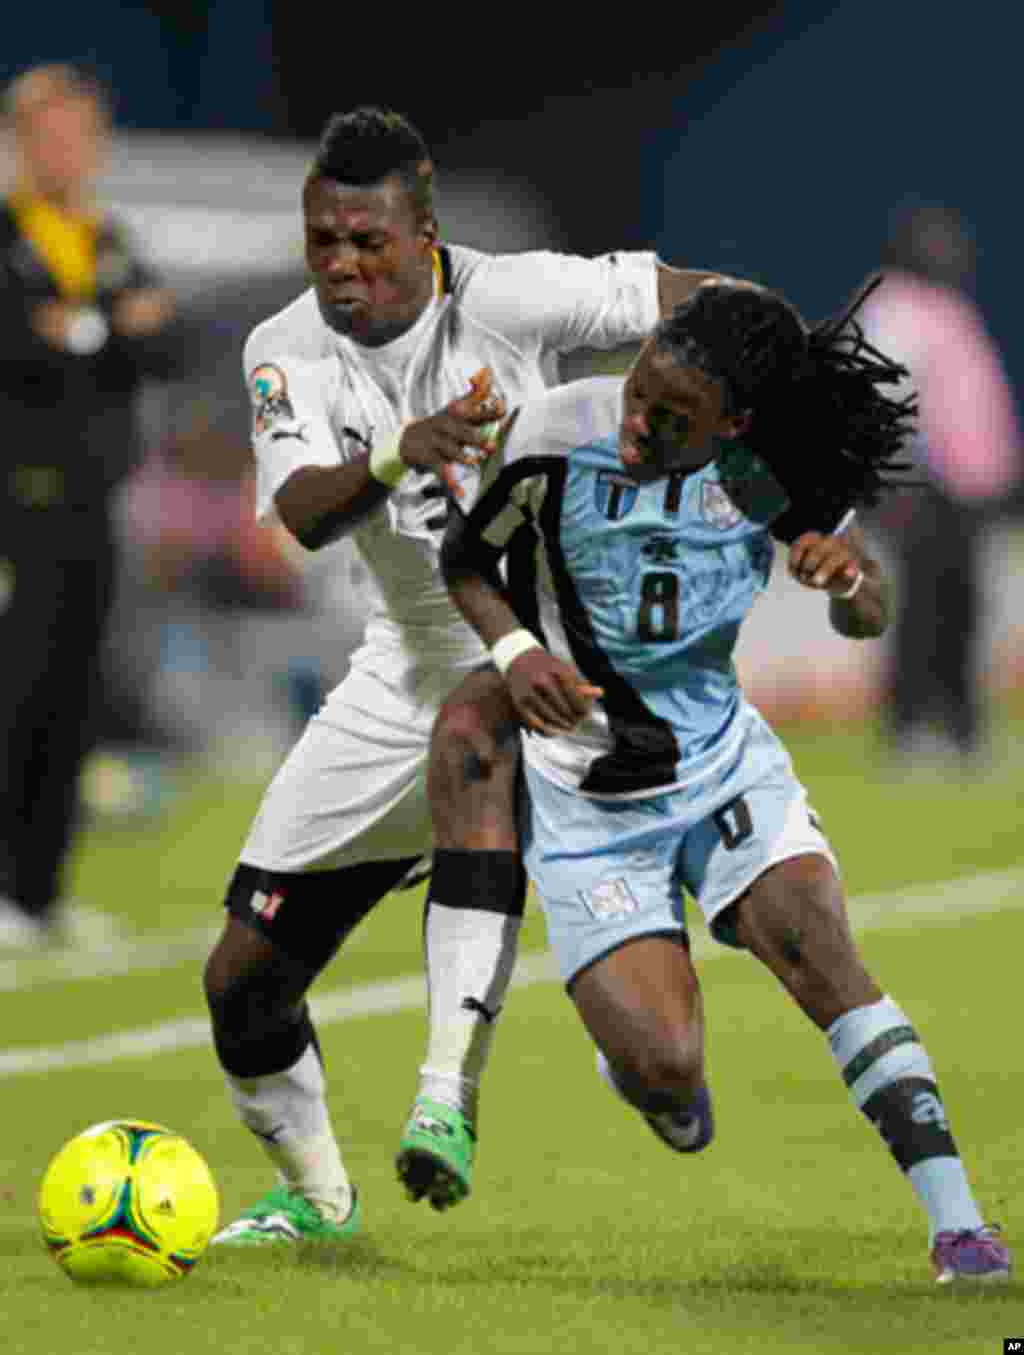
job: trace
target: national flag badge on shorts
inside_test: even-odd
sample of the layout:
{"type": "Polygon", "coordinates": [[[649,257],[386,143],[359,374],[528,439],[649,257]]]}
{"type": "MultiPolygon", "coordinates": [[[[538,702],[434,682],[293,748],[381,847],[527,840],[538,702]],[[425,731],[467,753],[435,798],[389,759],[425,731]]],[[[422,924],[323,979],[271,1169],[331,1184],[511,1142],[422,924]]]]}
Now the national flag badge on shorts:
{"type": "Polygon", "coordinates": [[[269,923],[275,918],[284,900],[284,894],[278,890],[268,894],[256,890],[253,895],[250,904],[252,911],[258,915],[263,921],[269,923]]]}

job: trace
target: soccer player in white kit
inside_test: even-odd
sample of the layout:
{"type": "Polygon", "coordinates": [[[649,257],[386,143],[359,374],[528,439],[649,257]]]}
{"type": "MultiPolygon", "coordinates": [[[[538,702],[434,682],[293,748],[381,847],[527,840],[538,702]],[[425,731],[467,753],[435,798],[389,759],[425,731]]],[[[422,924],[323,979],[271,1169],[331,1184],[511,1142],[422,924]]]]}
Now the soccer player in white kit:
{"type": "MultiPolygon", "coordinates": [[[[443,699],[459,684],[468,708],[484,709],[490,692],[506,699],[485,647],[449,601],[438,563],[450,489],[469,507],[496,417],[544,391],[556,354],[581,347],[612,348],[638,339],[710,274],[669,269],[648,253],[623,253],[590,260],[542,252],[497,257],[440,243],[432,202],[432,164],[422,138],[404,118],[387,110],[362,108],[329,121],[303,190],[307,257],[313,287],[251,334],[243,358],[253,404],[259,513],[273,509],[301,544],[314,549],[350,533],[380,594],[348,675],[328,698],[276,775],[255,819],[226,894],[226,925],[204,972],[215,1046],[241,1121],[262,1140],[279,1183],[214,1240],[243,1245],[347,1237],[358,1229],[360,1209],[328,1117],[322,1061],[306,1001],[307,989],[355,926],[433,846],[424,779],[431,726],[443,699]]],[[[420,1156],[410,1190],[441,1208],[468,1194],[474,1150],[477,1087],[514,962],[526,881],[513,842],[490,850],[438,854],[425,924],[431,1031],[420,1091],[407,1134],[426,1130],[437,1150],[420,1156]]]]}

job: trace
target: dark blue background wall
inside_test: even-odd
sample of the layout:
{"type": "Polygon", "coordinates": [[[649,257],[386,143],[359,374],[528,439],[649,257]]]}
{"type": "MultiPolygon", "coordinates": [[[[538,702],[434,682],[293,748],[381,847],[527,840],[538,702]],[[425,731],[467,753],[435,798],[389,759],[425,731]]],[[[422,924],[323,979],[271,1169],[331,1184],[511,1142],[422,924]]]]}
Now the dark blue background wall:
{"type": "Polygon", "coordinates": [[[66,60],[88,66],[114,90],[119,124],[136,128],[199,128],[263,130],[274,126],[277,97],[273,67],[269,0],[217,0],[209,5],[193,0],[168,0],[148,6],[105,0],[54,7],[11,0],[12,13],[5,17],[3,46],[0,52],[0,85],[26,66],[66,60]]]}
{"type": "MultiPolygon", "coordinates": [[[[780,286],[813,318],[831,310],[875,264],[891,208],[912,196],[957,206],[975,226],[980,253],[977,295],[1003,346],[1018,389],[1024,391],[1024,321],[1017,277],[1023,17],[1008,0],[974,0],[968,7],[914,0],[791,0],[761,5],[761,23],[709,61],[710,31],[697,43],[692,15],[635,39],[635,51],[617,42],[616,66],[598,45],[558,68],[577,93],[551,101],[541,85],[488,78],[491,102],[457,75],[459,62],[453,47],[440,67],[408,51],[410,70],[398,80],[395,52],[369,46],[365,63],[347,67],[344,52],[321,37],[303,9],[277,0],[153,0],[147,5],[97,0],[60,12],[21,4],[5,31],[0,80],[37,61],[69,59],[92,65],[116,91],[119,122],[125,127],[218,128],[284,133],[297,117],[296,84],[316,89],[325,109],[367,96],[397,103],[423,122],[444,167],[502,167],[530,178],[549,194],[567,229],[561,243],[585,250],[654,243],[667,260],[726,268],[780,286]],[[479,114],[475,134],[445,145],[445,130],[473,120],[479,114]],[[620,89],[603,93],[594,72],[620,78],[620,89]],[[497,117],[503,96],[508,104],[504,124],[497,117]]],[[[727,16],[738,33],[741,14],[759,7],[730,2],[727,16]]]]}
{"type": "Polygon", "coordinates": [[[963,7],[912,0],[852,0],[829,4],[792,0],[781,19],[715,62],[675,97],[669,118],[645,141],[643,214],[646,233],[667,259],[686,259],[752,276],[783,289],[814,319],[832,309],[875,264],[891,208],[910,197],[944,202],[961,210],[975,228],[979,250],[978,295],[992,327],[1003,343],[1018,390],[1024,389],[1024,314],[1017,263],[1021,226],[1020,152],[1023,21],[1019,7],[997,0],[977,0],[963,7]]]}

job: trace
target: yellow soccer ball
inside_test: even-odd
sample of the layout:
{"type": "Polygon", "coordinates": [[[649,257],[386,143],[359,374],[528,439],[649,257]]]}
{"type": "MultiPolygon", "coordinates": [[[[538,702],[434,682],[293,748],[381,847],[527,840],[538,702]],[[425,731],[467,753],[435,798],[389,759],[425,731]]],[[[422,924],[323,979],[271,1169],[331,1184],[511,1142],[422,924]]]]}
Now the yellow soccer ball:
{"type": "Polygon", "coordinates": [[[38,1192],[38,1213],[43,1239],[58,1265],[75,1281],[153,1287],[187,1275],[204,1252],[217,1226],[219,1206],[218,1190],[205,1160],[184,1138],[163,1126],[139,1120],[113,1120],[90,1127],[67,1142],[49,1163],[38,1192]]]}

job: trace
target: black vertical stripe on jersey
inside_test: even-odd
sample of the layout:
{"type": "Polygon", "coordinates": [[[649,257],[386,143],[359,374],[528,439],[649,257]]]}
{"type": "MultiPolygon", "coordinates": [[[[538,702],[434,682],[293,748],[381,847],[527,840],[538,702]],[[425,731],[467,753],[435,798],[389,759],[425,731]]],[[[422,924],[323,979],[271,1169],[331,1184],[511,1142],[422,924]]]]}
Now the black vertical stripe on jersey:
{"type": "Polygon", "coordinates": [[[524,505],[521,510],[524,519],[501,546],[493,546],[483,538],[487,529],[509,504],[512,490],[521,480],[547,476],[552,464],[551,457],[525,457],[505,468],[467,515],[454,504],[441,547],[441,566],[446,579],[455,579],[464,571],[481,575],[504,597],[523,625],[545,644],[538,603],[536,560],[537,531],[530,508],[524,505]],[[497,564],[505,556],[505,578],[499,574],[497,564]]]}
{"type": "Polygon", "coordinates": [[[498,567],[504,551],[491,546],[469,530],[469,517],[453,500],[449,508],[440,550],[442,572],[447,583],[465,571],[478,575],[507,600],[507,591],[498,567]]]}
{"type": "Polygon", "coordinates": [[[674,517],[678,515],[681,506],[684,475],[680,473],[674,473],[669,477],[664,506],[664,510],[667,515],[674,517]]]}
{"type": "Polygon", "coordinates": [[[547,644],[541,621],[537,580],[537,560],[536,555],[539,539],[534,523],[529,519],[516,529],[509,541],[505,559],[505,575],[507,592],[511,606],[522,623],[542,644],[547,644]]]}
{"type": "Polygon", "coordinates": [[[544,468],[548,476],[548,490],[539,516],[561,618],[572,656],[581,673],[604,690],[603,704],[614,740],[613,751],[595,760],[580,787],[583,791],[599,794],[624,794],[674,783],[680,751],[670,725],[651,711],[628,681],[618,673],[597,641],[589,616],[566,565],[560,538],[561,517],[568,461],[545,459],[544,468]]]}
{"type": "Polygon", "coordinates": [[[440,260],[442,289],[442,295],[449,295],[452,291],[452,264],[450,252],[447,246],[442,245],[438,249],[438,255],[440,260]]]}

